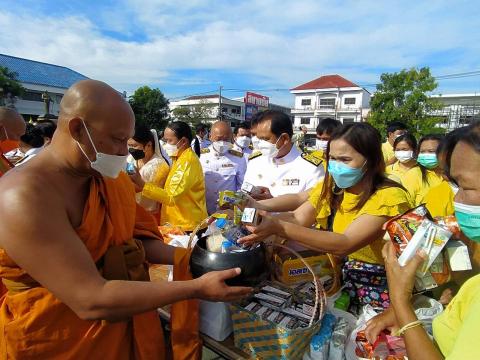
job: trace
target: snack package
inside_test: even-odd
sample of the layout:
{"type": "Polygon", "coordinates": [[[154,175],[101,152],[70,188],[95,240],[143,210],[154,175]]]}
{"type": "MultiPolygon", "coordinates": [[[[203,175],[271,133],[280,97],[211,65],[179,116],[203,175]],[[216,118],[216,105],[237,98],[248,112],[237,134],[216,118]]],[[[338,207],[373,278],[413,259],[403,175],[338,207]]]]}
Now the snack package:
{"type": "Polygon", "coordinates": [[[241,192],[236,192],[229,190],[223,190],[225,191],[220,191],[219,194],[218,205],[221,207],[232,207],[236,205],[239,205],[246,200],[245,194],[241,192]]]}
{"type": "Polygon", "coordinates": [[[400,360],[406,359],[406,350],[403,338],[399,337],[395,337],[383,332],[379,336],[374,344],[369,343],[365,335],[364,331],[358,331],[356,338],[356,343],[357,347],[355,351],[356,355],[368,359],[377,359],[400,360]]]}
{"type": "MultiPolygon", "coordinates": [[[[298,284],[313,280],[313,276],[301,260],[289,254],[284,253],[274,255],[275,267],[275,278],[285,284],[298,284]]],[[[312,268],[318,278],[322,278],[327,275],[333,282],[333,269],[327,254],[318,254],[318,252],[308,251],[301,251],[300,253],[304,259],[312,268]]],[[[330,284],[324,284],[327,289],[330,284]]]]}
{"type": "Polygon", "coordinates": [[[403,214],[391,219],[386,223],[385,228],[390,237],[390,238],[393,243],[398,256],[402,253],[424,220],[430,218],[427,208],[423,205],[422,205],[410,210],[403,214]]]}
{"type": "Polygon", "coordinates": [[[245,224],[254,226],[258,225],[259,219],[260,221],[260,216],[257,209],[253,208],[245,208],[243,211],[242,217],[241,218],[241,222],[245,224]]]}
{"type": "Polygon", "coordinates": [[[453,214],[448,216],[442,217],[435,217],[434,220],[435,223],[445,228],[452,233],[452,237],[456,239],[460,238],[461,231],[456,218],[453,214]]]}
{"type": "Polygon", "coordinates": [[[260,191],[257,187],[252,184],[248,183],[249,182],[245,182],[242,184],[241,191],[249,195],[254,196],[259,195],[260,191]]]}

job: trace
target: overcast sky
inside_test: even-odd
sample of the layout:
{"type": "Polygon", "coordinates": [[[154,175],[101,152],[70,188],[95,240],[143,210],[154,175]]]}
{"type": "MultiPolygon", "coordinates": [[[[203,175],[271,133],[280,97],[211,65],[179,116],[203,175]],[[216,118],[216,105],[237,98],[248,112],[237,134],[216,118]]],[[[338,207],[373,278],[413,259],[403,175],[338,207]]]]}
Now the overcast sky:
{"type": "MultiPolygon", "coordinates": [[[[325,74],[338,74],[372,91],[382,72],[398,71],[403,68],[429,66],[435,76],[480,70],[480,1],[333,1],[311,0],[279,1],[271,0],[221,1],[194,0],[178,1],[161,0],[69,1],[0,1],[0,53],[67,66],[89,77],[105,81],[119,90],[131,92],[141,85],[157,86],[170,98],[216,90],[221,85],[230,90],[224,91],[227,97],[241,97],[246,89],[260,90],[274,102],[291,105],[293,98],[288,89],[325,74]]],[[[480,92],[480,76],[440,81],[436,93],[467,92],[480,92]]]]}

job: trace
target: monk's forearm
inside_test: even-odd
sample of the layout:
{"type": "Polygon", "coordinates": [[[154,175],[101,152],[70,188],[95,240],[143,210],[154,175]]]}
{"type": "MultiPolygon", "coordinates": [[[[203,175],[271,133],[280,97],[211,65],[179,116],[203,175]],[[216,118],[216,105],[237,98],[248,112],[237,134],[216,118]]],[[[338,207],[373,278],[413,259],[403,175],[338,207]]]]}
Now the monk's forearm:
{"type": "Polygon", "coordinates": [[[122,321],[134,315],[153,310],[158,308],[175,302],[197,297],[199,292],[199,285],[197,280],[168,282],[164,281],[147,282],[133,281],[119,281],[115,280],[105,282],[103,286],[92,299],[88,307],[79,316],[86,320],[95,320],[122,321]]]}
{"type": "Polygon", "coordinates": [[[163,241],[157,240],[151,239],[153,240],[143,240],[142,242],[145,250],[146,256],[146,260],[151,263],[156,264],[163,264],[174,265],[174,259],[175,247],[163,243],[163,241]]]}

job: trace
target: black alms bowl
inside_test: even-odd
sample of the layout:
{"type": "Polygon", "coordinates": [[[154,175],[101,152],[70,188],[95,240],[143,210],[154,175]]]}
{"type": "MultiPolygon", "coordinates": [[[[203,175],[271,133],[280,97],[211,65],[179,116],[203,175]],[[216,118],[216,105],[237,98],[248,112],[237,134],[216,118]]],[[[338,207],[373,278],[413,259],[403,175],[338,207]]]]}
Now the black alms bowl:
{"type": "Polygon", "coordinates": [[[229,269],[238,267],[242,270],[240,275],[226,281],[229,286],[255,286],[268,278],[268,265],[266,261],[266,253],[264,244],[262,243],[258,246],[250,250],[237,253],[220,253],[208,251],[206,247],[206,237],[202,237],[196,244],[192,252],[190,262],[190,268],[194,278],[199,277],[208,272],[229,269]]]}

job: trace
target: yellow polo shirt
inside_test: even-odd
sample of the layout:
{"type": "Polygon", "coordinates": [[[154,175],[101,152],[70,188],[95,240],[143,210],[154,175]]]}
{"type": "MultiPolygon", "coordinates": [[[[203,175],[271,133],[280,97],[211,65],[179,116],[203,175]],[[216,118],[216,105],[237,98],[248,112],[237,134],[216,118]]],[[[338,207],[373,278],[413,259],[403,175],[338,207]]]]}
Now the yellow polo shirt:
{"type": "Polygon", "coordinates": [[[430,213],[433,217],[442,216],[448,216],[454,214],[454,208],[453,203],[455,195],[450,185],[447,181],[443,181],[438,185],[433,187],[429,190],[424,199],[426,206],[430,213]]]}
{"type": "Polygon", "coordinates": [[[394,150],[391,144],[387,141],[383,143],[382,142],[382,147],[381,147],[385,163],[386,163],[390,160],[395,157],[394,150]]]}
{"type": "MultiPolygon", "coordinates": [[[[407,193],[401,187],[384,187],[377,190],[360,209],[354,209],[361,196],[345,191],[341,204],[335,215],[333,223],[333,231],[337,233],[344,233],[350,224],[360,216],[366,214],[376,216],[394,217],[403,213],[412,207],[407,193]]],[[[378,238],[370,244],[349,255],[349,259],[352,259],[375,264],[384,264],[381,252],[384,242],[382,238],[378,238]]],[[[330,214],[330,207],[326,200],[320,198],[321,188],[324,182],[320,182],[312,191],[309,200],[312,205],[316,209],[317,219],[327,219],[330,214]],[[320,191],[317,190],[320,186],[320,191]]]]}
{"type": "Polygon", "coordinates": [[[445,181],[442,176],[436,174],[435,171],[427,169],[426,172],[426,177],[428,181],[424,182],[422,179],[422,174],[419,165],[407,171],[402,178],[402,184],[406,189],[410,195],[414,206],[417,206],[425,202],[425,197],[430,190],[432,188],[436,186],[445,181]]]}

